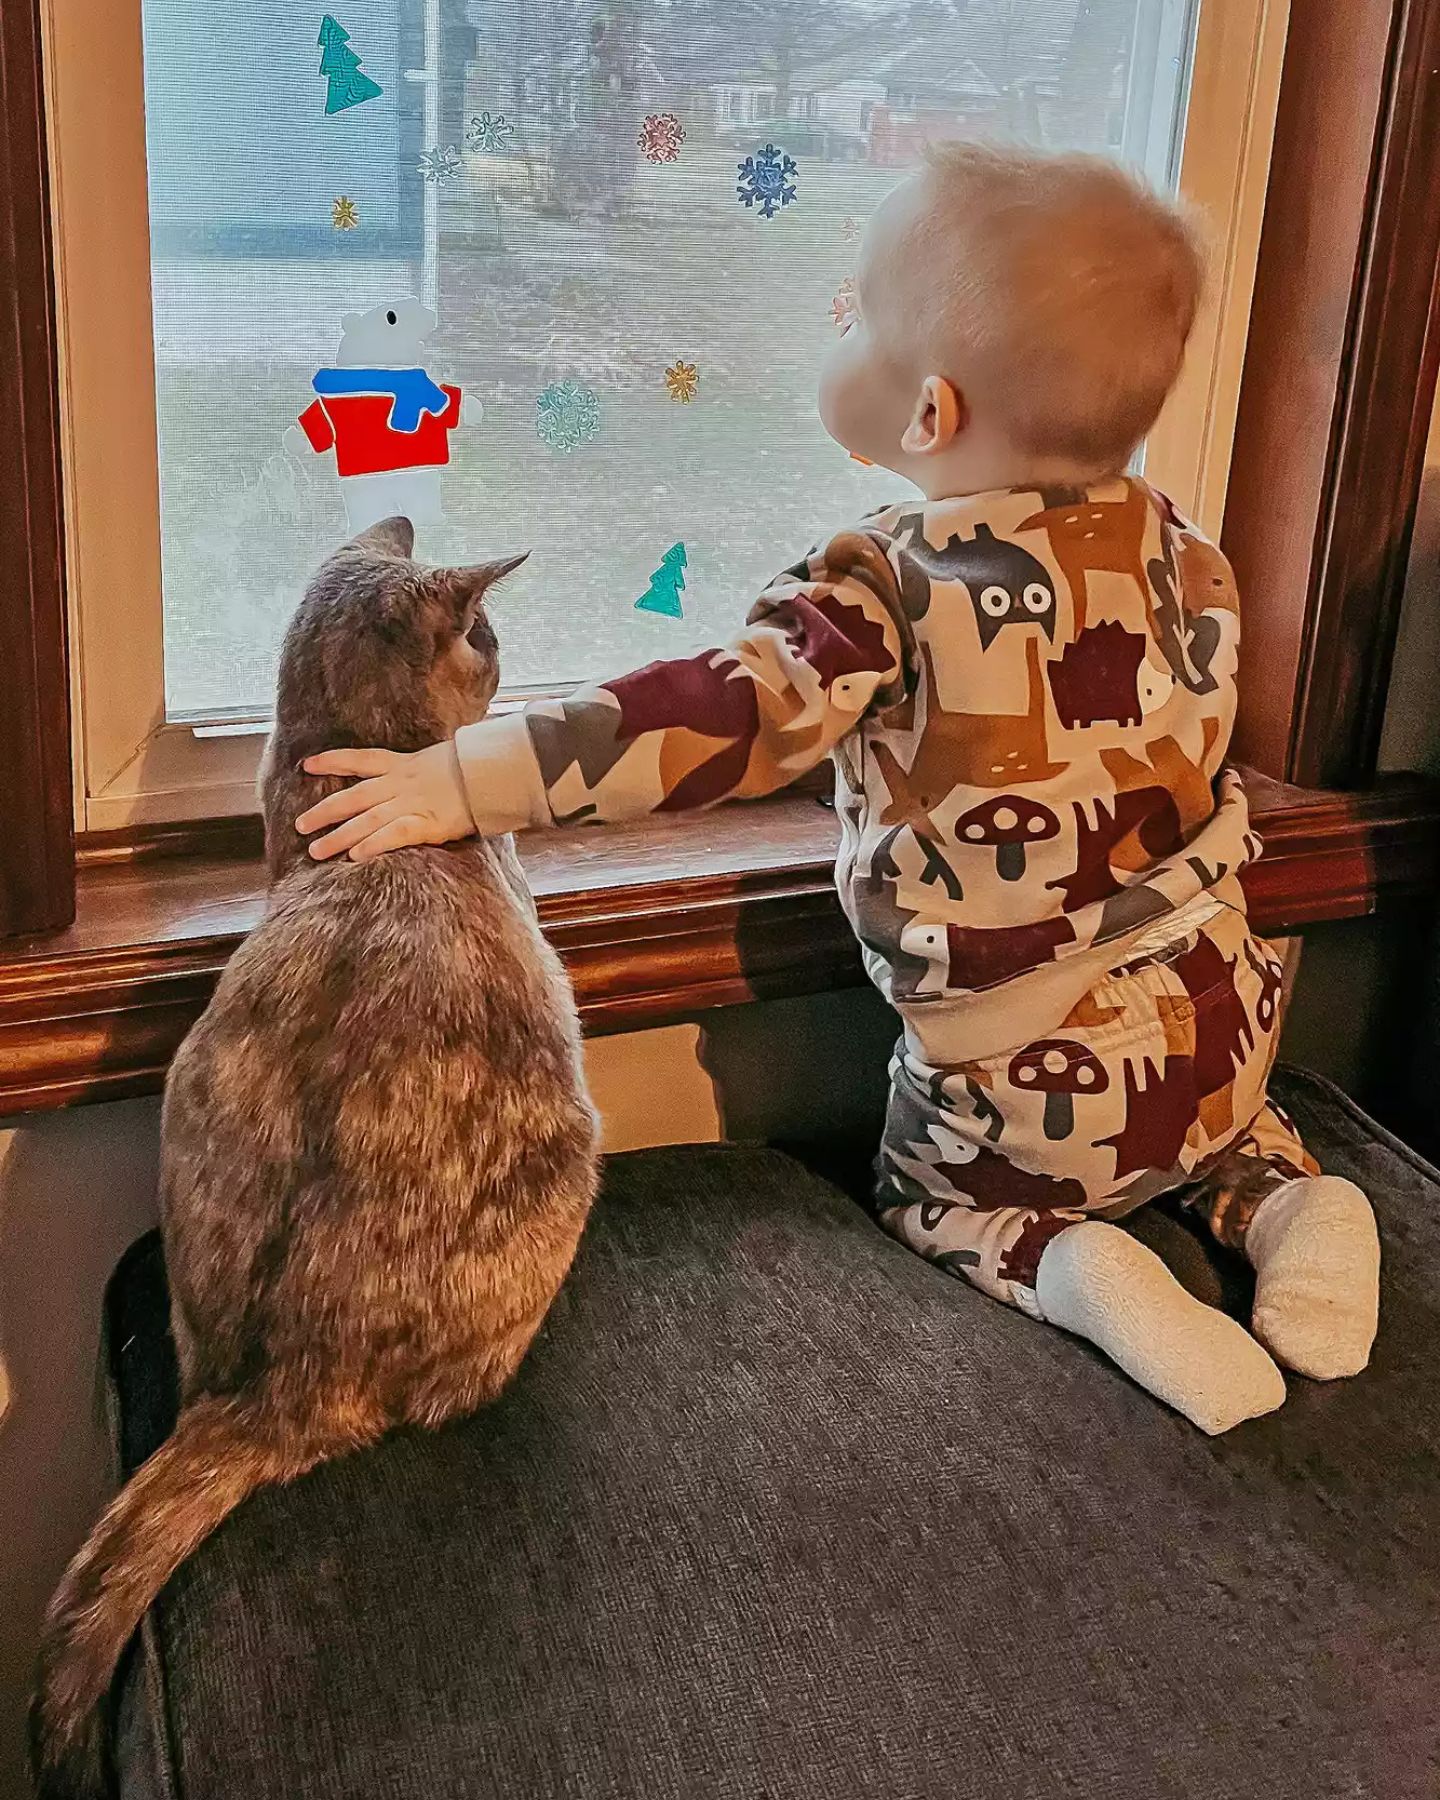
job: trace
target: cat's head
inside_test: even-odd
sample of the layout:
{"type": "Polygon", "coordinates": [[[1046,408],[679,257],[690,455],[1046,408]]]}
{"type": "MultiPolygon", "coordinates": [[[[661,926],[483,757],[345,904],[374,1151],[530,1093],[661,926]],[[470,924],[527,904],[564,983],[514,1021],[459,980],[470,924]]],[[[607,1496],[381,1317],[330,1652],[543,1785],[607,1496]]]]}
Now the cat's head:
{"type": "Polygon", "coordinates": [[[414,533],[410,521],[397,516],[370,527],[327,559],[313,578],[287,632],[281,654],[276,707],[276,734],[288,754],[305,755],[324,747],[372,746],[409,752],[442,739],[485,715],[498,684],[498,644],[484,606],[488,589],[524,561],[524,555],[465,567],[428,568],[412,560],[414,533]]]}
{"type": "Polygon", "coordinates": [[[459,728],[484,716],[498,683],[498,644],[484,606],[488,588],[524,561],[524,555],[466,567],[428,568],[413,561],[414,534],[410,521],[397,516],[369,528],[326,560],[312,580],[286,634],[281,653],[274,729],[261,766],[260,789],[270,870],[275,879],[305,856],[293,820],[311,803],[346,784],[341,778],[307,775],[301,759],[328,748],[376,747],[409,753],[448,738],[459,728]]]}

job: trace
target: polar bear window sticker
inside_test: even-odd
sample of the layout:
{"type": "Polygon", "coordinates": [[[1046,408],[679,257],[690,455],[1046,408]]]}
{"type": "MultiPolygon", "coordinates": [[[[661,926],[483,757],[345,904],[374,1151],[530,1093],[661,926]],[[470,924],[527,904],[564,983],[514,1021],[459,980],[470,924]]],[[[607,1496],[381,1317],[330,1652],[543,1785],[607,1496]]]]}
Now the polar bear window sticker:
{"type": "MultiPolygon", "coordinates": [[[[425,369],[425,342],[437,327],[436,315],[415,299],[344,316],[334,365],[317,370],[311,381],[315,396],[296,421],[314,452],[332,452],[352,535],[387,517],[403,514],[419,525],[442,521],[439,470],[450,461],[450,436],[460,423],[462,394],[460,387],[436,381],[425,369]]],[[[478,402],[471,402],[469,416],[478,414],[478,402]]]]}

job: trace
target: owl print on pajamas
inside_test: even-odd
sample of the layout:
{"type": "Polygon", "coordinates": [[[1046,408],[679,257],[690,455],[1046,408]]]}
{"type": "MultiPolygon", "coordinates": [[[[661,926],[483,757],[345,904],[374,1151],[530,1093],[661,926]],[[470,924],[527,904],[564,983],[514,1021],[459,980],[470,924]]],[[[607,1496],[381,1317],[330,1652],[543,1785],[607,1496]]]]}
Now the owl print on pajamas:
{"type": "Polygon", "coordinates": [[[982,649],[987,649],[1005,627],[1024,624],[1041,627],[1047,639],[1054,641],[1058,603],[1053,579],[1043,562],[1019,545],[997,538],[988,522],[977,522],[972,539],[955,537],[938,553],[932,552],[927,559],[934,577],[963,583],[971,601],[982,649]]]}

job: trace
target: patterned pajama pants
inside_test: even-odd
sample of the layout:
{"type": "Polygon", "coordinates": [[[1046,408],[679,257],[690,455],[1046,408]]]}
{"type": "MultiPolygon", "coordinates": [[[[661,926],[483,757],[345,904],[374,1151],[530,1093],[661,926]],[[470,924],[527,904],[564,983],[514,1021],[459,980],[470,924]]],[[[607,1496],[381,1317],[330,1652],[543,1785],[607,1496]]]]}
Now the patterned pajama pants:
{"type": "Polygon", "coordinates": [[[1105,976],[1052,1032],[1003,1054],[949,1067],[930,1066],[901,1044],[896,1054],[876,1197],[877,1217],[893,1236],[994,1296],[1038,1314],[1034,1288],[1039,1257],[1053,1237],[1082,1218],[1118,1219],[1158,1195],[1178,1190],[1223,1243],[1239,1249],[1258,1204],[1279,1184],[1318,1171],[1289,1121],[1265,1093],[1279,1031],[1282,966],[1272,949],[1251,936],[1243,914],[1226,906],[1187,937],[1105,976]]]}

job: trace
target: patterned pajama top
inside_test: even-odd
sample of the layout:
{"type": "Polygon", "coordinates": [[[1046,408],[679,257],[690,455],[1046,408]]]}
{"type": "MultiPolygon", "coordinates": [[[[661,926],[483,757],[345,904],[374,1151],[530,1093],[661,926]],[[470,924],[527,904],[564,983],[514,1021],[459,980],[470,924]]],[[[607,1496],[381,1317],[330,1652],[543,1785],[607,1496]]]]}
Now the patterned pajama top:
{"type": "Polygon", "coordinates": [[[1223,765],[1234,716],[1239,617],[1232,572],[1220,551],[1145,482],[1129,478],[1083,490],[1010,490],[886,508],[814,550],[762,593],[743,632],[725,647],[648,667],[462,730],[455,743],[478,828],[484,833],[579,821],[612,821],[771,793],[833,756],[842,833],[836,882],[871,978],[901,1013],[907,1044],[932,1067],[980,1058],[1044,1034],[1140,939],[1169,924],[1181,936],[1196,907],[1217,901],[1241,908],[1237,873],[1259,853],[1238,778],[1223,765]]]}

